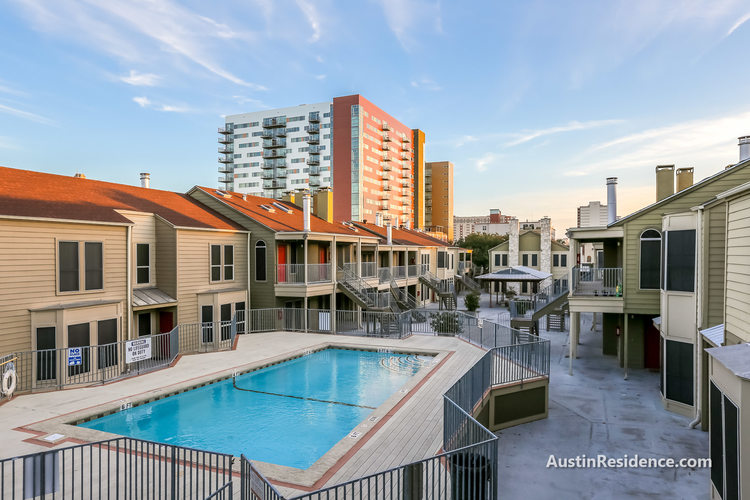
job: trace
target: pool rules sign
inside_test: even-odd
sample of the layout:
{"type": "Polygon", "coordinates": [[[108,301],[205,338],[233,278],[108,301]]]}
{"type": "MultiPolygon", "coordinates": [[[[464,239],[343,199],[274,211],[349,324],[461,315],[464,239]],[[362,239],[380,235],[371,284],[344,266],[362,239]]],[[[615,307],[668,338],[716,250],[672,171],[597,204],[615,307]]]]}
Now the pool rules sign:
{"type": "Polygon", "coordinates": [[[149,359],[151,358],[151,338],[144,338],[128,341],[126,343],[126,363],[132,363],[149,359]]]}

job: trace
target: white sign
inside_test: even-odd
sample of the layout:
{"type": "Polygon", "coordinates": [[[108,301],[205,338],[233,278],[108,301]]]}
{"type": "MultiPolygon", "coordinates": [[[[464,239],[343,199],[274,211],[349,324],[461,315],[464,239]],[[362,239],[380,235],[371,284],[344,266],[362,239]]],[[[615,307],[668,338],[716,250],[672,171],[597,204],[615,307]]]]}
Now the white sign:
{"type": "Polygon", "coordinates": [[[128,341],[126,343],[126,363],[132,363],[149,359],[151,358],[151,338],[145,338],[143,339],[139,339],[128,341]]]}
{"type": "Polygon", "coordinates": [[[75,366],[82,365],[82,348],[78,347],[68,348],[68,366],[75,366]]]}

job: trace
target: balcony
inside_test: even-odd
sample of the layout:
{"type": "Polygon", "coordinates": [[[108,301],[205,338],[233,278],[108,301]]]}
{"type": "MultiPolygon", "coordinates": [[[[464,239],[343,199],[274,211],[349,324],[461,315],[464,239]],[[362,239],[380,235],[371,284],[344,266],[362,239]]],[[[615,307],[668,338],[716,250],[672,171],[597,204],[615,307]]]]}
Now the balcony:
{"type": "Polygon", "coordinates": [[[382,161],[385,162],[391,161],[391,158],[388,153],[384,153],[382,157],[382,161]]]}
{"type": "Polygon", "coordinates": [[[232,173],[234,172],[234,165],[230,164],[223,164],[218,168],[218,172],[223,174],[232,173]]]}
{"type": "Polygon", "coordinates": [[[389,202],[387,201],[382,201],[380,205],[381,210],[387,211],[389,208],[389,202]]]}
{"type": "Polygon", "coordinates": [[[384,200],[390,200],[391,198],[391,194],[388,192],[385,192],[381,193],[381,199],[384,200]]]}
{"type": "Polygon", "coordinates": [[[308,181],[310,187],[320,187],[321,185],[321,181],[319,177],[310,177],[308,181]]]}
{"type": "Polygon", "coordinates": [[[381,164],[383,171],[388,172],[392,170],[392,168],[389,162],[382,162],[381,164]]]}
{"type": "Polygon", "coordinates": [[[278,138],[282,137],[286,137],[287,133],[286,128],[276,128],[272,129],[265,129],[261,131],[260,137],[264,139],[278,138]]]}
{"type": "Polygon", "coordinates": [[[305,282],[304,264],[277,264],[277,283],[282,284],[297,284],[305,282]]]}
{"type": "Polygon", "coordinates": [[[233,127],[231,126],[226,126],[224,127],[219,127],[218,129],[218,133],[221,134],[232,134],[233,132],[233,127]]]}
{"type": "Polygon", "coordinates": [[[392,270],[392,274],[393,278],[397,279],[401,279],[406,278],[406,273],[407,269],[406,266],[394,266],[392,270]]]}
{"type": "Polygon", "coordinates": [[[218,142],[221,144],[230,144],[233,142],[233,138],[229,135],[220,135],[218,138],[218,142]]]}
{"type": "Polygon", "coordinates": [[[312,124],[305,127],[305,131],[307,131],[309,135],[310,134],[319,134],[320,130],[320,128],[319,124],[312,124]]]}
{"type": "Polygon", "coordinates": [[[285,150],[283,149],[264,149],[262,153],[262,157],[265,159],[276,158],[284,158],[286,154],[285,150]]]}
{"type": "Polygon", "coordinates": [[[382,124],[382,130],[386,131],[390,131],[391,129],[390,125],[385,121],[383,121],[382,124]]]}
{"type": "Polygon", "coordinates": [[[275,178],[275,174],[274,170],[265,170],[261,172],[261,179],[267,180],[269,179],[273,179],[275,178]]]}
{"type": "Polygon", "coordinates": [[[222,157],[218,157],[218,161],[222,163],[233,163],[234,161],[232,157],[224,156],[222,157]]]}
{"type": "Polygon", "coordinates": [[[321,171],[319,166],[310,166],[309,171],[309,175],[312,176],[316,176],[320,175],[321,171]]]}
{"type": "Polygon", "coordinates": [[[375,262],[361,262],[361,274],[363,278],[371,277],[375,277],[377,270],[375,262]]]}
{"type": "Polygon", "coordinates": [[[318,112],[310,112],[308,116],[308,121],[311,123],[316,123],[320,122],[320,113],[318,112]]]}
{"type": "Polygon", "coordinates": [[[381,172],[381,176],[382,180],[386,181],[390,180],[390,174],[387,172],[389,171],[383,170],[385,171],[381,172]]]}
{"type": "Polygon", "coordinates": [[[382,137],[382,141],[385,142],[390,142],[391,140],[390,134],[384,133],[382,137]]]}
{"type": "Polygon", "coordinates": [[[318,155],[322,152],[322,148],[319,146],[310,146],[308,152],[309,154],[314,155],[318,155]]]}
{"type": "Polygon", "coordinates": [[[391,146],[389,144],[385,143],[382,146],[382,150],[385,151],[389,151],[391,150],[391,146]]]}
{"type": "Polygon", "coordinates": [[[404,142],[402,145],[402,151],[412,153],[414,149],[406,144],[406,140],[404,140],[404,142]]]}
{"type": "Polygon", "coordinates": [[[380,283],[384,283],[389,282],[391,277],[390,268],[388,267],[378,267],[377,271],[377,275],[380,283]]]}
{"type": "Polygon", "coordinates": [[[272,179],[274,180],[264,180],[263,184],[263,188],[266,189],[281,189],[286,188],[286,181],[284,180],[272,179]]]}
{"type": "Polygon", "coordinates": [[[272,128],[285,127],[287,122],[285,115],[280,117],[266,118],[264,119],[262,124],[263,128],[272,128]]]}
{"type": "Polygon", "coordinates": [[[276,178],[284,179],[287,177],[287,173],[286,168],[278,168],[274,170],[276,178]]]}
{"type": "Polygon", "coordinates": [[[285,138],[273,138],[269,139],[263,139],[263,148],[285,148],[287,143],[285,138]]]}
{"type": "Polygon", "coordinates": [[[218,148],[218,152],[222,154],[231,154],[235,151],[233,145],[224,145],[226,146],[221,146],[218,148]]]}
{"type": "Polygon", "coordinates": [[[402,142],[405,143],[409,143],[411,142],[411,138],[407,135],[406,135],[402,137],[402,142]]]}
{"type": "Polygon", "coordinates": [[[410,155],[407,153],[406,152],[402,152],[401,155],[401,160],[404,161],[410,161],[411,159],[410,155]]]}
{"type": "Polygon", "coordinates": [[[316,157],[308,157],[307,161],[307,165],[313,166],[314,165],[320,165],[320,159],[316,157]]]}
{"type": "Polygon", "coordinates": [[[392,188],[391,188],[390,184],[386,182],[386,183],[383,184],[383,191],[391,191],[392,188]]]}
{"type": "Polygon", "coordinates": [[[271,159],[265,160],[261,166],[261,168],[265,169],[274,168],[286,168],[287,165],[285,157],[280,159],[271,159]]]}
{"type": "Polygon", "coordinates": [[[409,163],[404,163],[401,165],[402,175],[405,175],[406,172],[410,173],[412,169],[412,165],[409,163]]]}
{"type": "Polygon", "coordinates": [[[226,176],[222,176],[218,177],[218,182],[226,184],[229,183],[233,183],[234,181],[233,175],[224,175],[226,176]]]}
{"type": "Polygon", "coordinates": [[[623,296],[623,277],[622,268],[597,268],[585,266],[583,267],[573,267],[572,272],[573,285],[572,288],[572,294],[577,296],[618,297],[623,296]]]}
{"type": "Polygon", "coordinates": [[[310,135],[305,138],[305,139],[308,144],[319,144],[320,140],[319,135],[310,135]]]}
{"type": "Polygon", "coordinates": [[[410,196],[411,192],[411,189],[409,188],[402,188],[401,191],[402,196],[410,196]]]}

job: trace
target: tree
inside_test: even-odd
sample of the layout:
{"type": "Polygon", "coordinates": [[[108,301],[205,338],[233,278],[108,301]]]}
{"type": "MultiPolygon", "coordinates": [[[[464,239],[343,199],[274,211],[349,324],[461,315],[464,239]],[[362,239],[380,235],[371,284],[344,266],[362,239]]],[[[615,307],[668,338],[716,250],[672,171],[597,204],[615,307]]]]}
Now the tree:
{"type": "Polygon", "coordinates": [[[480,303],[480,298],[478,294],[474,293],[468,293],[464,299],[465,305],[468,311],[472,312],[476,311],[479,307],[480,303]]]}
{"type": "Polygon", "coordinates": [[[456,246],[472,250],[472,261],[474,265],[484,267],[485,269],[489,268],[489,249],[508,240],[508,235],[504,235],[473,233],[456,242],[456,246]]]}

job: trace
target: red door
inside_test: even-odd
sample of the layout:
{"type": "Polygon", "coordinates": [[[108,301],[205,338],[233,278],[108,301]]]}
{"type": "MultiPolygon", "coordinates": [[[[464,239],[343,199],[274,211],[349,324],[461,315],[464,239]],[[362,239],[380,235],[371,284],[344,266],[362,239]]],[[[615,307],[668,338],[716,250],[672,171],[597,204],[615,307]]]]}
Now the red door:
{"type": "MultiPolygon", "coordinates": [[[[167,333],[173,330],[174,326],[174,313],[170,311],[160,311],[159,316],[159,329],[160,333],[167,333]]],[[[164,359],[170,358],[170,339],[171,335],[159,335],[158,346],[156,346],[156,351],[164,359]]]]}
{"type": "Polygon", "coordinates": [[[660,370],[660,331],[654,326],[651,317],[644,320],[646,322],[644,330],[644,362],[645,368],[652,370],[660,370]]]}
{"type": "Polygon", "coordinates": [[[319,251],[319,263],[327,263],[327,252],[326,248],[320,246],[319,251]]]}
{"type": "Polygon", "coordinates": [[[277,256],[277,263],[280,265],[276,267],[279,270],[277,274],[277,282],[282,283],[286,282],[286,262],[287,264],[286,255],[286,245],[278,245],[277,256]]]}

